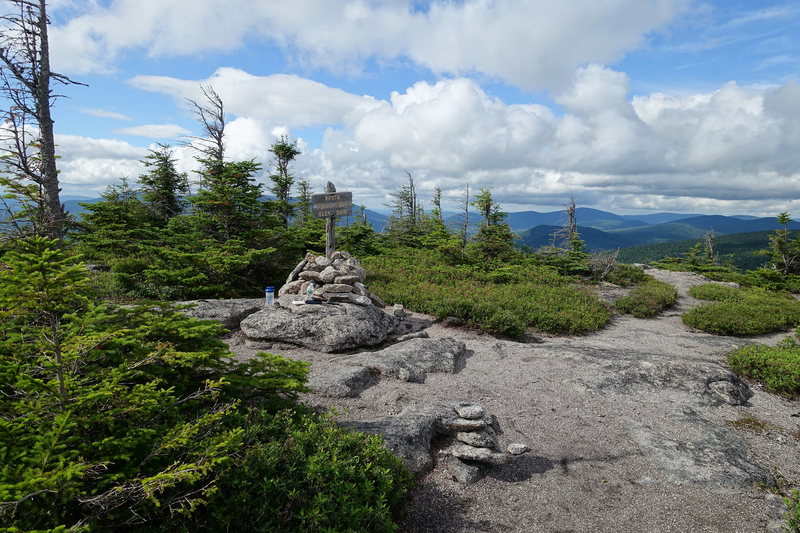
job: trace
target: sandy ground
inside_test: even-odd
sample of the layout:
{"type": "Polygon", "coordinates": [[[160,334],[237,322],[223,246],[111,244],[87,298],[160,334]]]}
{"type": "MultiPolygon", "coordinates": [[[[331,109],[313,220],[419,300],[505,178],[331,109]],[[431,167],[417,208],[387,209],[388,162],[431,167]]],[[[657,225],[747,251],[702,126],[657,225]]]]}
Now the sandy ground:
{"type": "MultiPolygon", "coordinates": [[[[677,370],[707,363],[724,365],[726,352],[748,342],[775,343],[787,334],[748,339],[714,336],[691,330],[682,324],[679,313],[698,303],[687,295],[689,286],[707,281],[691,274],[652,270],[651,274],[678,287],[681,298],[677,307],[652,320],[617,316],[609,326],[594,334],[576,337],[537,336],[522,344],[435,323],[431,317],[414,314],[407,320],[415,330],[425,328],[432,337],[453,337],[465,341],[468,351],[454,374],[429,374],[424,383],[410,383],[384,378],[356,398],[332,399],[309,394],[305,400],[320,407],[336,407],[342,420],[365,420],[398,412],[407,406],[435,402],[469,401],[483,404],[499,421],[503,446],[513,442],[526,443],[532,450],[493,470],[473,485],[455,483],[442,464],[420,479],[404,507],[403,532],[742,532],[779,531],[785,509],[780,499],[755,483],[766,471],[800,482],[800,402],[779,398],[750,383],[755,394],[746,406],[714,405],[687,384],[693,380],[677,370]],[[748,415],[764,422],[766,430],[758,432],[730,425],[748,415]],[[629,379],[644,367],[656,370],[656,382],[629,379]]],[[[271,351],[312,362],[312,374],[330,369],[336,356],[290,347],[271,351]]],[[[231,347],[243,358],[253,352],[234,340],[231,347]]]]}

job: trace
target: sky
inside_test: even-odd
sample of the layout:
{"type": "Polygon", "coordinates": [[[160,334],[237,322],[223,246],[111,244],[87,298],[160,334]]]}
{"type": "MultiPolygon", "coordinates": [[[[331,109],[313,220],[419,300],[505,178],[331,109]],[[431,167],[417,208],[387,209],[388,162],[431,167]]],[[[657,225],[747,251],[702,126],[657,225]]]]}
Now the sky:
{"type": "Polygon", "coordinates": [[[352,191],[355,203],[382,209],[411,173],[426,207],[436,186],[442,189],[445,209],[456,209],[468,184],[473,192],[486,187],[506,211],[561,209],[573,196],[578,205],[627,214],[669,211],[688,213],[774,215],[783,210],[800,215],[800,5],[797,1],[741,0],[336,0],[53,0],[49,1],[51,56],[54,70],[88,85],[59,87],[54,112],[62,195],[97,196],[123,176],[134,182],[145,170],[140,161],[158,142],[174,145],[179,166],[196,182],[196,153],[187,142],[203,133],[186,99],[202,99],[201,86],[211,86],[222,97],[227,113],[227,155],[231,160],[256,159],[265,167],[257,179],[264,184],[273,163],[267,148],[283,134],[296,141],[302,153],[293,164],[294,177],[308,179],[316,193],[330,180],[341,191],[352,191]]]}

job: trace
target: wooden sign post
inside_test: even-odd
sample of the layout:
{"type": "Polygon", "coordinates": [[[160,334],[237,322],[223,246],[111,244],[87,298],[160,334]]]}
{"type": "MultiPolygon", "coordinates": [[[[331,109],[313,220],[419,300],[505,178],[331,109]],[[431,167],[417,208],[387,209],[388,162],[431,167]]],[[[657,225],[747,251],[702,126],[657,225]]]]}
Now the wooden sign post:
{"type": "Polygon", "coordinates": [[[316,218],[326,218],[326,257],[330,258],[335,249],[335,222],[337,217],[344,216],[348,216],[352,214],[352,192],[346,192],[337,193],[334,185],[328,181],[325,194],[316,194],[312,195],[312,215],[316,218]]]}

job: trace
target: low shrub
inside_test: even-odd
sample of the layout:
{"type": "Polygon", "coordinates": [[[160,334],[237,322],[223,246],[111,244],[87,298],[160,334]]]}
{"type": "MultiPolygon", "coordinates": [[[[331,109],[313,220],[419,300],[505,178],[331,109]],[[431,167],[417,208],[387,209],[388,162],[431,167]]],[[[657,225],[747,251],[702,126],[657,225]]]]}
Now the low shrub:
{"type": "Polygon", "coordinates": [[[402,499],[412,480],[412,475],[405,467],[402,461],[387,450],[378,436],[368,436],[339,427],[328,417],[283,411],[274,415],[254,409],[236,425],[247,427],[244,440],[252,445],[243,452],[234,468],[228,468],[217,481],[217,490],[205,506],[193,515],[188,530],[273,532],[278,531],[375,531],[386,532],[397,530],[392,518],[392,511],[402,499]]]}
{"type": "Polygon", "coordinates": [[[692,297],[705,300],[718,301],[738,301],[743,298],[741,290],[735,287],[728,285],[724,285],[717,283],[706,283],[708,284],[699,285],[692,287],[689,292],[692,297]]]}
{"type": "Polygon", "coordinates": [[[746,336],[763,334],[786,330],[800,323],[800,303],[788,295],[754,288],[739,291],[741,299],[721,301],[696,307],[683,314],[682,320],[687,325],[709,333],[721,335],[746,336]]]}
{"type": "Polygon", "coordinates": [[[627,295],[616,301],[615,308],[621,312],[632,315],[638,318],[650,318],[658,314],[664,309],[674,305],[677,300],[677,290],[671,285],[648,276],[649,279],[640,284],[627,295]]]}
{"type": "Polygon", "coordinates": [[[575,279],[560,275],[554,268],[539,265],[532,261],[520,260],[514,263],[495,264],[491,263],[452,265],[435,252],[404,248],[379,256],[362,259],[364,266],[370,273],[370,290],[389,303],[400,303],[413,310],[434,315],[440,318],[456,317],[471,327],[494,334],[518,338],[523,336],[527,327],[553,333],[582,333],[596,330],[604,326],[610,318],[610,312],[594,295],[580,287],[575,279]]]}
{"type": "Polygon", "coordinates": [[[759,287],[769,290],[776,291],[786,291],[795,293],[800,292],[800,275],[792,274],[784,274],[775,269],[765,268],[758,268],[760,269],[751,270],[744,273],[741,283],[746,286],[759,287]]]}
{"type": "Polygon", "coordinates": [[[800,346],[785,344],[774,347],[763,345],[746,346],[738,349],[729,354],[728,362],[732,370],[741,375],[763,382],[768,389],[774,392],[791,396],[800,395],[800,346]]]}
{"type": "Polygon", "coordinates": [[[642,268],[627,264],[621,263],[617,263],[612,271],[608,275],[605,280],[611,283],[625,287],[638,283],[642,283],[651,277],[646,274],[642,268]]]}

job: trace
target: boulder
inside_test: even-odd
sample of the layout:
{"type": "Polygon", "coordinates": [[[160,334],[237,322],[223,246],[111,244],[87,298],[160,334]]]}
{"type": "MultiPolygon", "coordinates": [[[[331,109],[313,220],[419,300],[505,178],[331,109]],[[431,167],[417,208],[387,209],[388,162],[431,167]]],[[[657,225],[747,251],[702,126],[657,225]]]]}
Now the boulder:
{"type": "Polygon", "coordinates": [[[205,320],[215,320],[221,322],[227,329],[235,329],[239,327],[242,320],[246,317],[263,309],[265,304],[264,299],[231,299],[227,300],[199,300],[176,302],[180,305],[187,305],[192,306],[180,312],[190,317],[205,320]]]}
{"type": "Polygon", "coordinates": [[[423,382],[428,372],[454,373],[456,362],[464,354],[466,349],[463,342],[450,338],[430,339],[416,338],[393,345],[379,351],[362,353],[343,357],[338,360],[339,363],[366,367],[375,372],[411,382],[423,382]]]}
{"type": "Polygon", "coordinates": [[[293,296],[286,295],[279,298],[280,307],[264,309],[252,314],[241,322],[241,329],[248,340],[259,342],[279,342],[298,345],[328,353],[379,344],[385,341],[396,326],[395,320],[385,312],[373,306],[365,306],[348,303],[340,304],[292,305],[293,296]]]}
{"type": "Polygon", "coordinates": [[[432,404],[405,408],[400,414],[368,421],[360,421],[346,422],[342,424],[357,431],[381,435],[388,449],[403,459],[406,465],[412,472],[421,473],[429,471],[433,466],[434,461],[431,452],[431,443],[438,421],[451,407],[443,404],[432,404]]]}
{"type": "Polygon", "coordinates": [[[356,397],[364,390],[378,381],[375,378],[366,368],[350,366],[338,366],[338,365],[317,373],[312,373],[308,381],[308,386],[315,392],[324,396],[341,398],[350,397],[356,397]]]}

